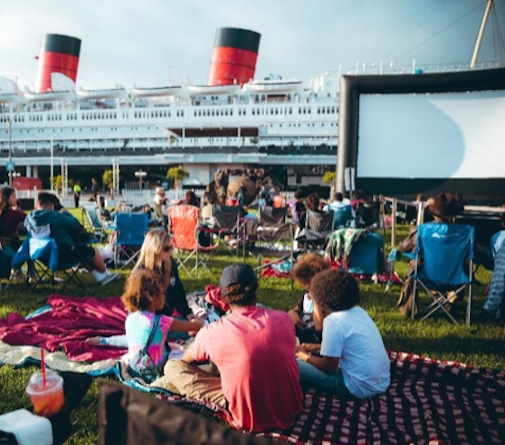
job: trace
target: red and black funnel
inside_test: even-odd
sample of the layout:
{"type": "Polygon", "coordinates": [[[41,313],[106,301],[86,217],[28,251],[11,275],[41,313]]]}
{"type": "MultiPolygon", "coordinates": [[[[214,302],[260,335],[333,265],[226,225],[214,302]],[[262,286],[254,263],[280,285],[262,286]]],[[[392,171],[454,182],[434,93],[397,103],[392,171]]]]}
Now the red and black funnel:
{"type": "Polygon", "coordinates": [[[208,84],[214,86],[218,85],[243,84],[248,82],[254,78],[256,63],[261,35],[256,32],[248,30],[235,28],[219,28],[216,33],[216,37],[212,55],[208,84]]]}
{"type": "Polygon", "coordinates": [[[39,59],[36,91],[40,93],[52,89],[51,73],[60,73],[70,78],[75,82],[77,77],[81,40],[77,38],[63,35],[53,34],[46,34],[43,39],[41,51],[39,59]]]}

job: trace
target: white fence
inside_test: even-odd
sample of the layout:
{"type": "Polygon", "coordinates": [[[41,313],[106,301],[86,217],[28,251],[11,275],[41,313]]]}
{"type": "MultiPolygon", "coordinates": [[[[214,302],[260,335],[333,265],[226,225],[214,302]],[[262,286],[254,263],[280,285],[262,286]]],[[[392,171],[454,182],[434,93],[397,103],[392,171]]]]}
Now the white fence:
{"type": "MultiPolygon", "coordinates": [[[[152,205],[154,201],[155,193],[154,189],[146,189],[142,190],[136,189],[122,189],[120,195],[113,198],[106,194],[102,194],[106,197],[106,207],[114,207],[120,202],[125,202],[134,206],[146,204],[152,205]]],[[[166,190],[165,193],[170,203],[185,198],[185,190],[166,190]]],[[[20,190],[16,192],[17,197],[21,199],[30,198],[35,200],[39,192],[44,191],[50,192],[50,190],[20,190]]],[[[73,194],[69,194],[64,197],[59,196],[63,206],[70,208],[74,206],[73,194]]],[[[202,199],[204,191],[202,190],[194,190],[195,194],[202,199]]],[[[81,195],[81,200],[86,202],[92,195],[86,194],[81,195]]]]}

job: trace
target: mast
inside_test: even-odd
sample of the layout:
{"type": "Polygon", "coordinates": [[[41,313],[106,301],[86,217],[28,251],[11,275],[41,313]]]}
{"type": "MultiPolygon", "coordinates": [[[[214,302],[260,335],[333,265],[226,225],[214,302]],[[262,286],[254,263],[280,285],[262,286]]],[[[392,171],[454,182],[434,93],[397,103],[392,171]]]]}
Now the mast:
{"type": "Polygon", "coordinates": [[[474,68],[477,60],[485,28],[491,9],[493,5],[493,0],[488,0],[485,12],[482,20],[474,50],[470,64],[470,68],[474,68]]]}

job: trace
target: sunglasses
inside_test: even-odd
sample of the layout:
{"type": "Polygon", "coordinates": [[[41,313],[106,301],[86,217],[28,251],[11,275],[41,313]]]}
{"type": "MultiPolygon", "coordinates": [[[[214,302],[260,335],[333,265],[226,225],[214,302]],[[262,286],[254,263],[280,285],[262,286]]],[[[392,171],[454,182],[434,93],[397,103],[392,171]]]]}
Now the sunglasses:
{"type": "Polygon", "coordinates": [[[163,246],[162,250],[164,251],[162,252],[167,252],[167,253],[172,251],[173,249],[173,247],[171,246],[163,246]]]}

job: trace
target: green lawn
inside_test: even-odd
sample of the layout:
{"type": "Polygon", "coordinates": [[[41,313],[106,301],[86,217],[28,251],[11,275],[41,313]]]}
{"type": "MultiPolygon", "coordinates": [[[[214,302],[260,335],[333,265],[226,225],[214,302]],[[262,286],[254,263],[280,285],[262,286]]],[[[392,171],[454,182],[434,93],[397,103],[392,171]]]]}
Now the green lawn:
{"type": "MultiPolygon", "coordinates": [[[[396,306],[396,301],[400,290],[400,286],[394,286],[386,294],[384,284],[361,283],[362,305],[376,322],[383,336],[386,347],[395,350],[413,352],[436,359],[458,361],[474,365],[505,370],[505,350],[503,344],[505,327],[486,321],[482,309],[485,296],[485,285],[489,282],[490,274],[480,268],[477,277],[484,285],[474,285],[474,295],[471,326],[454,325],[441,315],[423,322],[402,319],[396,306]]],[[[10,366],[0,366],[0,413],[31,406],[24,389],[29,377],[36,368],[24,368],[16,369],[10,366]]],[[[74,433],[67,444],[97,444],[98,410],[98,391],[97,386],[94,382],[83,402],[72,414],[74,433]]],[[[15,310],[24,316],[43,305],[47,298],[47,293],[40,293],[28,290],[24,286],[16,284],[0,292],[0,317],[4,317],[15,310]]],[[[297,288],[292,289],[290,279],[261,279],[258,300],[274,308],[285,310],[290,308],[300,296],[301,290],[297,288]]],[[[217,284],[221,269],[237,259],[222,251],[222,254],[214,257],[211,265],[211,272],[196,279],[190,279],[181,272],[182,278],[187,292],[201,290],[208,284],[217,284]]],[[[86,294],[100,297],[120,295],[124,279],[105,287],[99,287],[91,284],[86,294]]],[[[396,239],[401,240],[407,233],[409,227],[401,227],[396,239]]],[[[399,263],[397,269],[401,275],[406,272],[407,263],[399,263]]],[[[251,259],[251,265],[257,265],[255,261],[251,259]]],[[[427,302],[427,296],[420,303],[427,302]]],[[[129,272],[121,272],[125,275],[129,272]]]]}

